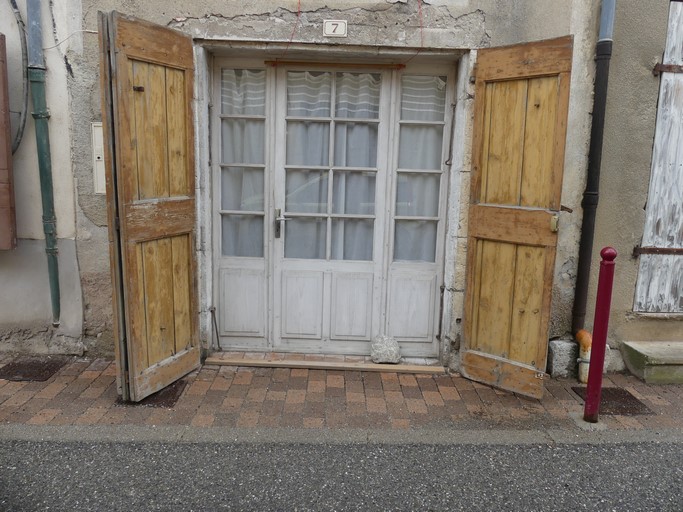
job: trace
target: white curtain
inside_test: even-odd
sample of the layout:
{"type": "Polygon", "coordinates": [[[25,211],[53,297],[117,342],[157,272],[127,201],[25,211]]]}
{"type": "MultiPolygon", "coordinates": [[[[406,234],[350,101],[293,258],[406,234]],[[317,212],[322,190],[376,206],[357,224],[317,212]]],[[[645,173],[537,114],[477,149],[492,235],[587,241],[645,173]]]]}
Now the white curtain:
{"type": "MultiPolygon", "coordinates": [[[[266,93],[265,70],[223,69],[221,73],[221,115],[225,116],[221,122],[221,162],[224,166],[221,172],[221,210],[263,212],[264,208],[264,167],[241,167],[240,164],[264,165],[265,159],[265,119],[245,119],[244,116],[265,116],[266,93]]],[[[263,215],[223,214],[222,219],[222,254],[228,256],[263,257],[263,215]]]]}
{"type": "MultiPolygon", "coordinates": [[[[326,259],[329,228],[329,255],[332,259],[369,260],[373,259],[374,220],[350,217],[339,218],[334,215],[358,216],[375,214],[376,174],[381,79],[379,74],[345,72],[297,71],[287,73],[287,109],[286,162],[288,166],[285,184],[285,210],[290,216],[285,227],[285,257],[326,259]],[[302,218],[296,214],[313,214],[317,217],[302,218]],[[332,197],[328,192],[330,179],[332,183],[332,197]],[[330,139],[334,138],[334,152],[330,147],[330,139]]],[[[441,171],[442,162],[442,144],[446,99],[446,77],[404,75],[401,80],[401,121],[409,121],[400,126],[396,204],[396,216],[423,218],[395,220],[394,260],[434,262],[439,206],[440,174],[419,173],[423,170],[441,171]]],[[[244,163],[261,166],[265,161],[265,120],[244,117],[265,114],[266,91],[265,70],[223,70],[221,87],[222,139],[221,160],[224,165],[221,189],[221,209],[236,211],[263,212],[264,169],[244,167],[244,163]]],[[[223,215],[223,254],[237,256],[263,256],[263,215],[223,215]]]]}
{"type": "Polygon", "coordinates": [[[394,233],[394,261],[412,261],[435,262],[436,239],[438,220],[441,175],[406,171],[432,170],[437,171],[442,169],[443,137],[443,124],[445,116],[446,94],[446,76],[404,75],[401,80],[401,120],[410,122],[401,124],[399,139],[399,149],[397,187],[395,211],[397,216],[412,217],[433,217],[434,220],[421,219],[411,220],[407,219],[395,220],[394,233]]]}
{"type": "MultiPolygon", "coordinates": [[[[333,183],[333,199],[330,205],[327,190],[330,174],[321,170],[291,169],[287,170],[287,213],[320,213],[322,217],[314,219],[291,218],[287,222],[285,245],[285,256],[295,258],[325,258],[327,243],[327,214],[374,215],[375,191],[375,173],[371,171],[339,171],[338,168],[377,168],[377,122],[371,122],[379,117],[380,75],[356,73],[289,72],[287,83],[287,108],[289,116],[309,118],[335,118],[334,155],[330,154],[329,142],[331,124],[329,120],[289,120],[287,126],[287,165],[336,167],[331,176],[333,183]],[[331,114],[332,80],[335,80],[335,113],[331,114]]],[[[374,219],[332,218],[331,223],[331,237],[330,258],[335,259],[358,260],[373,260],[374,219]]]]}

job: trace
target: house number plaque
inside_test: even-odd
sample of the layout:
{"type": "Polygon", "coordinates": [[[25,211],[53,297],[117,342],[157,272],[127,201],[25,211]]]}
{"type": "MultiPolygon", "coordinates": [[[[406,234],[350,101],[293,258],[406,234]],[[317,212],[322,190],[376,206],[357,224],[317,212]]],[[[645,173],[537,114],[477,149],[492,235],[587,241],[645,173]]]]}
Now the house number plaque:
{"type": "Polygon", "coordinates": [[[323,27],[323,36],[328,37],[347,37],[347,20],[324,20],[323,27]]]}

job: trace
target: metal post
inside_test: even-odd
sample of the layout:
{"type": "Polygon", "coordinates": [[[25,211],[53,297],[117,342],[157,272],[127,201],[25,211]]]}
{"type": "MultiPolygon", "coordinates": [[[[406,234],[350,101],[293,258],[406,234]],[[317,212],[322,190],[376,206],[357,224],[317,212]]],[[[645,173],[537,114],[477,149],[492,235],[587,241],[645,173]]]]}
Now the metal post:
{"type": "Polygon", "coordinates": [[[618,253],[613,247],[604,247],[600,253],[601,259],[593,329],[593,338],[584,411],[584,421],[596,423],[598,419],[602,385],[602,379],[606,347],[615,265],[614,261],[618,253]]]}

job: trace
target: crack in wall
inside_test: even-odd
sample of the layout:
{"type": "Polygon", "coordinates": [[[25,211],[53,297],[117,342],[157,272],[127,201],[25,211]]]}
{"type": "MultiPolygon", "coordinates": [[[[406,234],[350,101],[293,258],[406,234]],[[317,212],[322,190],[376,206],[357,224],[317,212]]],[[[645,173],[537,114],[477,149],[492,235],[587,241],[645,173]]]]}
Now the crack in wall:
{"type": "MultiPolygon", "coordinates": [[[[380,5],[372,7],[354,7],[346,9],[333,9],[324,7],[298,12],[287,8],[279,7],[273,11],[256,14],[227,15],[213,12],[200,16],[177,16],[168,21],[165,25],[175,28],[203,32],[202,38],[222,38],[225,32],[211,31],[212,27],[224,27],[229,24],[236,32],[235,37],[239,37],[242,31],[248,31],[252,34],[266,34],[265,40],[289,40],[292,26],[297,25],[297,39],[301,41],[318,40],[317,34],[312,30],[317,30],[324,19],[337,17],[346,19],[351,27],[365,29],[380,29],[373,34],[365,33],[365,40],[361,44],[385,44],[396,43],[397,39],[395,31],[399,31],[398,41],[406,42],[411,37],[422,29],[426,32],[440,31],[458,34],[454,40],[460,42],[457,47],[478,47],[490,45],[490,36],[485,28],[486,17],[482,8],[456,15],[446,6],[423,8],[422,17],[416,4],[395,3],[388,5],[380,5]]],[[[355,37],[363,39],[362,34],[355,37]]]]}

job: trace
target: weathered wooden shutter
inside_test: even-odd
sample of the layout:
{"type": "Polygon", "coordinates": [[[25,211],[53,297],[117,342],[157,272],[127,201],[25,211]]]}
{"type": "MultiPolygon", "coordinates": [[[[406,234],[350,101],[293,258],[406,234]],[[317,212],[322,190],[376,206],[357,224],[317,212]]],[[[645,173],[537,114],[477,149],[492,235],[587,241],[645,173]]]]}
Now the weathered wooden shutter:
{"type": "Polygon", "coordinates": [[[5,36],[0,33],[0,250],[8,250],[16,247],[16,224],[12,172],[11,133],[9,109],[8,83],[5,36]]]}
{"type": "Polygon", "coordinates": [[[462,374],[471,379],[534,397],[542,397],[547,351],[548,331],[557,237],[557,217],[560,207],[572,50],[571,36],[558,39],[478,51],[476,69],[473,168],[469,219],[464,346],[461,363],[462,374]]]}
{"type": "Polygon", "coordinates": [[[651,178],[646,211],[645,227],[641,247],[636,250],[641,256],[635,299],[635,310],[652,313],[683,313],[683,2],[670,2],[669,26],[663,62],[651,169],[651,178]]]}
{"type": "Polygon", "coordinates": [[[198,307],[194,245],[195,211],[193,113],[193,51],[191,38],[179,32],[116,13],[100,14],[101,76],[107,169],[107,197],[109,204],[109,225],[116,319],[117,356],[121,395],[137,402],[183,376],[199,365],[198,307]]]}

